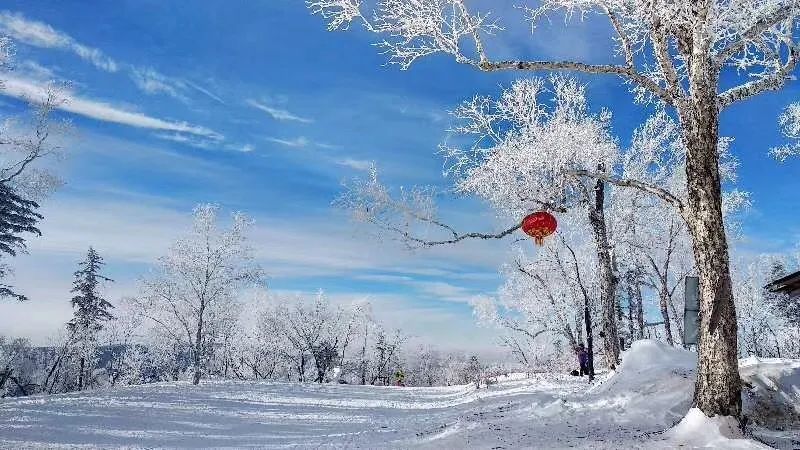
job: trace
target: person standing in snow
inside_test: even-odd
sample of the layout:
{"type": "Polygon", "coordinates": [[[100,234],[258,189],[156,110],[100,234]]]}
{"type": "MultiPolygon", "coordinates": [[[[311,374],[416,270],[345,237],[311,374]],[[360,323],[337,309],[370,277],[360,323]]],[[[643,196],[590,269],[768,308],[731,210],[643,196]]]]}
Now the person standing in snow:
{"type": "Polygon", "coordinates": [[[589,364],[588,365],[589,356],[583,344],[579,344],[576,350],[576,352],[580,368],[580,376],[590,375],[589,364]]]}

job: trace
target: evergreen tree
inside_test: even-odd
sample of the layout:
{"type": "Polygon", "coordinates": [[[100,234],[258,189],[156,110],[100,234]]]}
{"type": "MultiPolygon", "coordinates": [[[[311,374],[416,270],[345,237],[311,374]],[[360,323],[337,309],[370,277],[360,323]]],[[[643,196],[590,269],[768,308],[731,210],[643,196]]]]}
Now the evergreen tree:
{"type": "MultiPolygon", "coordinates": [[[[36,235],[42,235],[35,224],[43,217],[34,211],[40,206],[35,202],[23,198],[10,186],[0,181],[0,258],[5,255],[13,257],[20,251],[25,251],[25,239],[19,235],[27,232],[36,235]]],[[[28,300],[25,296],[15,292],[12,286],[0,283],[0,297],[11,297],[21,301],[28,300]]],[[[0,280],[5,278],[9,270],[7,265],[0,263],[0,280]]]]}
{"type": "MultiPolygon", "coordinates": [[[[87,362],[96,356],[96,335],[103,327],[103,322],[114,319],[113,315],[108,310],[115,307],[97,292],[101,281],[114,281],[102,275],[100,271],[104,263],[101,256],[90,246],[85,260],[79,264],[79,269],[75,272],[72,292],[76,294],[71,300],[74,311],[74,317],[67,324],[74,347],[75,358],[79,360],[77,389],[81,390],[85,387],[87,362]]],[[[95,364],[87,364],[91,368],[95,364]]]]}

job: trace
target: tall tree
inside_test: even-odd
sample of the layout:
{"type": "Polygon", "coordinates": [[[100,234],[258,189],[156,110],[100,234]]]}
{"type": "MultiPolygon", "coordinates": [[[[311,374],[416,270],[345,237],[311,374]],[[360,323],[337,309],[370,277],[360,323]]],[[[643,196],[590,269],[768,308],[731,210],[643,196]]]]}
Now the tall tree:
{"type": "MultiPolygon", "coordinates": [[[[394,63],[406,69],[419,58],[434,54],[448,54],[458,61],[484,71],[571,71],[620,77],[633,88],[637,101],[658,103],[668,108],[679,120],[681,137],[686,149],[686,200],[671,201],[685,219],[691,236],[700,283],[700,321],[699,366],[694,402],[706,415],[741,415],[741,381],[738,373],[736,312],[733,299],[727,238],[723,218],[721,180],[718,154],[720,113],[727,107],[762,93],[781,89],[792,77],[800,57],[800,39],[797,28],[800,17],[800,3],[796,0],[654,0],[642,1],[610,0],[545,0],[534,7],[522,8],[534,26],[554,13],[583,18],[596,14],[607,19],[615,35],[609,35],[610,62],[601,64],[564,60],[493,60],[487,42],[502,30],[495,15],[471,11],[462,0],[381,0],[373,13],[365,12],[363,0],[309,0],[310,10],[327,18],[330,30],[345,29],[354,21],[362,23],[367,30],[387,36],[380,44],[394,63]]],[[[647,186],[631,186],[648,191],[647,186]]]]}
{"type": "Polygon", "coordinates": [[[74,274],[73,287],[71,291],[76,295],[70,300],[74,310],[73,317],[66,325],[70,333],[70,339],[79,362],[77,389],[82,390],[86,385],[88,378],[87,373],[94,369],[94,364],[87,364],[87,360],[91,363],[96,353],[97,341],[97,334],[103,327],[103,323],[114,318],[110,311],[114,306],[100,295],[100,286],[103,281],[113,281],[100,273],[104,263],[102,257],[90,246],[85,260],[79,263],[79,268],[74,274]]]}
{"type": "Polygon", "coordinates": [[[176,343],[190,348],[193,367],[193,384],[199,384],[222,328],[237,316],[237,297],[245,287],[263,284],[264,275],[260,267],[254,262],[253,251],[248,242],[247,231],[253,221],[241,213],[234,214],[232,226],[227,229],[220,228],[217,217],[219,208],[215,205],[201,204],[194,209],[194,222],[191,232],[173,245],[169,254],[159,260],[158,272],[142,281],[142,295],[132,300],[139,312],[176,343]]]}

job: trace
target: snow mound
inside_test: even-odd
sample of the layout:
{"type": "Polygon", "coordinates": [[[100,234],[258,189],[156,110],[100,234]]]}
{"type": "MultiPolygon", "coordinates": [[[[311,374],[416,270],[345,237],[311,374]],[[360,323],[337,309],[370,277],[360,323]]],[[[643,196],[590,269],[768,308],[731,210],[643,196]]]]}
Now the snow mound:
{"type": "Polygon", "coordinates": [[[734,449],[766,449],[770,447],[745,438],[739,428],[736,420],[731,417],[707,417],[703,412],[696,408],[691,408],[684,418],[674,427],[666,432],[666,437],[676,447],[734,449]]]}
{"type": "Polygon", "coordinates": [[[595,395],[615,400],[624,406],[628,415],[635,417],[640,414],[653,417],[655,423],[667,428],[679,421],[690,407],[694,388],[694,372],[696,364],[696,354],[652,340],[641,340],[633,343],[631,347],[622,354],[622,363],[612,375],[591,392],[595,395]]]}
{"type": "Polygon", "coordinates": [[[740,361],[740,372],[743,383],[743,408],[750,421],[754,426],[755,432],[760,438],[774,446],[781,448],[800,448],[800,360],[749,357],[740,361]],[[784,438],[792,435],[798,437],[793,440],[784,438]]]}

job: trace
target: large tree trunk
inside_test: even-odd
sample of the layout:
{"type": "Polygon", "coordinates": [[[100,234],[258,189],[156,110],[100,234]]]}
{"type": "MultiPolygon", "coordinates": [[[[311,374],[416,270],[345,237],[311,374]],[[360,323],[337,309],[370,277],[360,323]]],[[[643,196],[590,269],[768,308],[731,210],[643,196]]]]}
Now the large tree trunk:
{"type": "MultiPolygon", "coordinates": [[[[594,189],[595,197],[594,202],[589,209],[589,218],[594,237],[598,259],[602,316],[602,329],[604,353],[607,366],[613,369],[618,363],[620,350],[617,323],[617,307],[616,292],[617,280],[613,268],[604,211],[604,182],[598,179],[594,189]]],[[[604,170],[600,166],[600,171],[604,170]]]]}
{"type": "Polygon", "coordinates": [[[741,412],[741,382],[738,370],[737,349],[737,323],[729,267],[728,245],[723,221],[718,149],[719,121],[716,88],[718,81],[711,63],[701,57],[706,54],[702,49],[696,49],[690,64],[691,102],[681,113],[687,156],[686,166],[688,195],[686,215],[691,236],[700,284],[700,324],[698,350],[698,371],[694,399],[696,406],[709,416],[720,415],[739,416],[741,412]]]}

